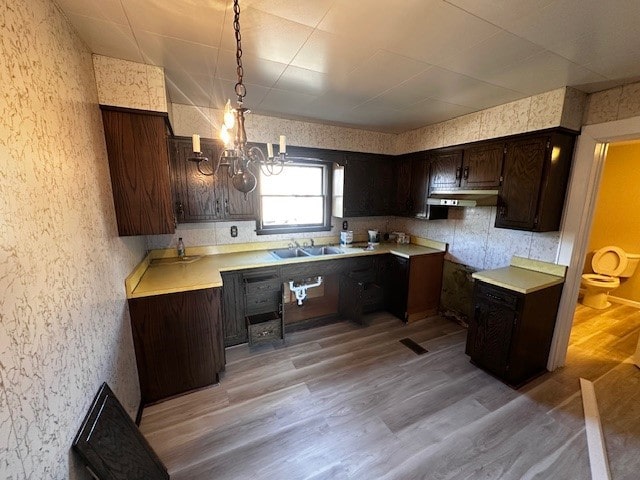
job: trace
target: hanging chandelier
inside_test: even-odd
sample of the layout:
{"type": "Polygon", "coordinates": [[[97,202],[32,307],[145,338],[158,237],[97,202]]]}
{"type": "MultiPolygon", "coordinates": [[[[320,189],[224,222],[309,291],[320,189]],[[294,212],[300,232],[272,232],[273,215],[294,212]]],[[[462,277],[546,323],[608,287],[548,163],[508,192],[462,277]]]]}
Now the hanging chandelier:
{"type": "Polygon", "coordinates": [[[187,160],[197,162],[198,173],[208,176],[216,176],[220,166],[228,166],[227,172],[235,189],[244,193],[245,197],[256,188],[257,184],[256,174],[250,169],[259,166],[264,175],[279,175],[283,170],[284,164],[288,161],[286,151],[286,138],[282,134],[279,139],[279,153],[275,156],[272,143],[267,143],[267,157],[257,146],[248,146],[245,125],[245,115],[251,112],[243,105],[246,94],[246,88],[243,82],[242,48],[241,41],[239,0],[233,1],[234,18],[233,25],[236,42],[236,60],[237,82],[234,88],[238,103],[234,109],[228,99],[224,109],[222,126],[220,130],[220,137],[226,146],[217,162],[212,172],[204,172],[201,168],[201,162],[209,162],[208,158],[201,152],[199,135],[194,134],[192,139],[193,155],[187,160]]]}

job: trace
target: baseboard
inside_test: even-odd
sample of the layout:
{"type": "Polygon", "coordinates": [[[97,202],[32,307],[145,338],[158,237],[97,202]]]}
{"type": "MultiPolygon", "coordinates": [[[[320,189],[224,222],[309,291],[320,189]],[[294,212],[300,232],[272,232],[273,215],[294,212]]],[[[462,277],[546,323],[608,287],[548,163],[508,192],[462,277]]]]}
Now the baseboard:
{"type": "Polygon", "coordinates": [[[610,295],[609,294],[608,299],[608,300],[613,303],[621,304],[633,307],[639,309],[640,309],[640,302],[627,299],[610,295]]]}
{"type": "MultiPolygon", "coordinates": [[[[625,298],[609,295],[608,300],[613,303],[625,305],[640,309],[640,302],[626,299],[625,298]]],[[[579,295],[584,295],[585,291],[582,287],[579,290],[579,295]]]]}

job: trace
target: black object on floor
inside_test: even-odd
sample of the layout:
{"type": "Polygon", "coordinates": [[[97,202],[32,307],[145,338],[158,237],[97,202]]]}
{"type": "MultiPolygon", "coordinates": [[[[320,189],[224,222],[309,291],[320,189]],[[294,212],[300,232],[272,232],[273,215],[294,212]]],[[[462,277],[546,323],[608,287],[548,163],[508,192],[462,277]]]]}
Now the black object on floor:
{"type": "Polygon", "coordinates": [[[429,352],[421,346],[410,338],[405,338],[398,341],[413,351],[418,355],[420,355],[429,352]]]}

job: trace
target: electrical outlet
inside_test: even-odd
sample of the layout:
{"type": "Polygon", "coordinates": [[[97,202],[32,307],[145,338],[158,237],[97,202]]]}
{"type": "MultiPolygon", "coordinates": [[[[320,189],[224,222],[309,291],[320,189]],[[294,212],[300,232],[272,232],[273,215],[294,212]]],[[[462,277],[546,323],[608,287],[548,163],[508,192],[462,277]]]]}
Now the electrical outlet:
{"type": "Polygon", "coordinates": [[[236,236],[237,238],[238,234],[237,225],[236,227],[235,225],[230,227],[230,231],[231,237],[235,238],[236,236]]]}
{"type": "Polygon", "coordinates": [[[345,220],[342,223],[342,229],[344,230],[348,230],[348,222],[349,221],[345,220]]]}

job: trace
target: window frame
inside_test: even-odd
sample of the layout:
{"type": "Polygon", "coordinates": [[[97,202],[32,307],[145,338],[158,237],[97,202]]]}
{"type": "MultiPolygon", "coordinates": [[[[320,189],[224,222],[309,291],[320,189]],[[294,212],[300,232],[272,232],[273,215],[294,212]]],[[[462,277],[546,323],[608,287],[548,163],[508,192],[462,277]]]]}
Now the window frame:
{"type": "MultiPolygon", "coordinates": [[[[332,177],[333,173],[332,162],[325,161],[315,158],[293,158],[288,161],[285,167],[290,166],[314,166],[322,168],[322,194],[324,198],[323,203],[323,222],[311,225],[307,224],[264,226],[262,212],[263,205],[262,198],[263,198],[261,181],[258,182],[258,217],[256,221],[256,235],[266,235],[296,233],[330,231],[332,228],[331,222],[332,216],[331,206],[332,208],[332,177]]],[[[289,197],[304,197],[299,195],[286,195],[289,197]]]]}

